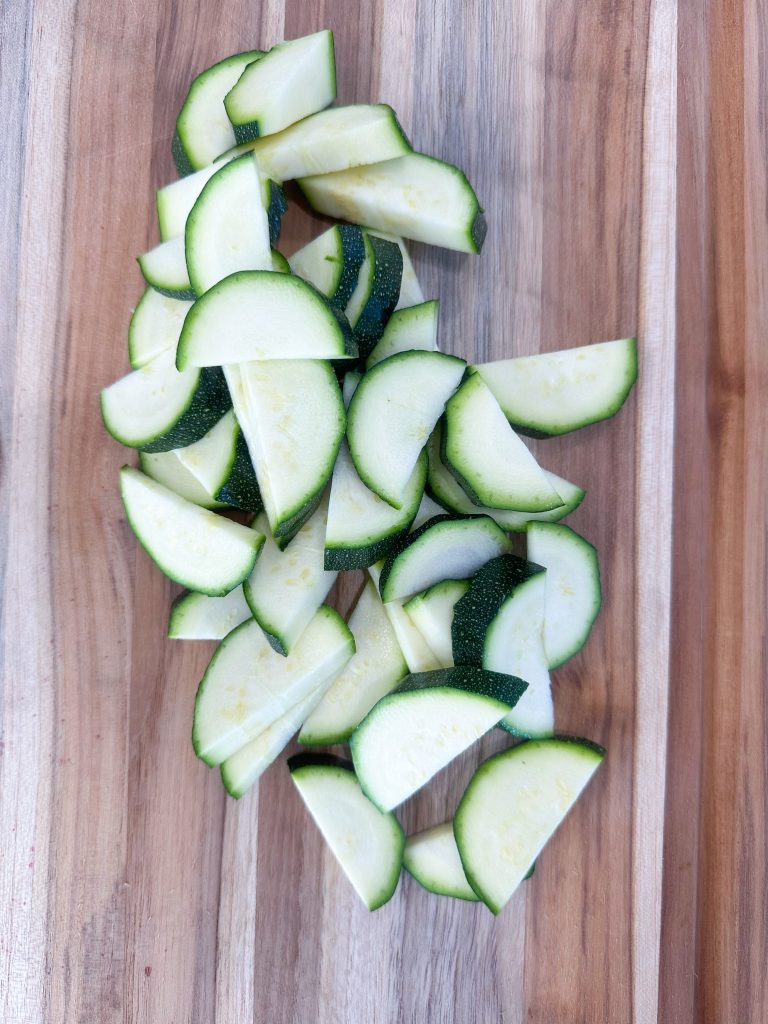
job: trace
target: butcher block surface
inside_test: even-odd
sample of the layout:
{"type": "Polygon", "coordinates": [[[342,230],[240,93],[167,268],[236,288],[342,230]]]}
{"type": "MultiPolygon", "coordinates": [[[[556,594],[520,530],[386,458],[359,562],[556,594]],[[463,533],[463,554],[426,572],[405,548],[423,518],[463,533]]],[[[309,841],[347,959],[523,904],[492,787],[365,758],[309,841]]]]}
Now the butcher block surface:
{"type": "MultiPolygon", "coordinates": [[[[768,131],[766,124],[768,13],[757,0],[687,4],[666,0],[466,0],[362,0],[223,0],[219,3],[80,0],[13,0],[3,6],[0,39],[0,332],[0,591],[2,595],[0,799],[0,1019],[9,1024],[647,1024],[756,1024],[768,1020],[766,876],[766,680],[768,444],[768,131]],[[553,675],[558,730],[596,740],[609,750],[604,766],[503,913],[428,894],[405,875],[391,903],[371,915],[363,908],[308,817],[281,758],[240,802],[226,797],[218,774],[195,759],[190,740],[192,700],[213,645],[167,640],[166,613],[176,590],[149,561],[128,528],[117,490],[117,470],[131,456],[103,432],[98,390],[128,370],[125,329],[143,285],[133,257],[158,242],[153,192],[175,176],[170,146],[175,116],[193,74],[231,52],[269,45],[325,27],[335,31],[339,102],[385,101],[394,106],[414,146],[463,166],[487,211],[488,237],[480,258],[413,244],[412,253],[425,293],[441,299],[440,344],[475,362],[637,334],[641,374],[634,392],[616,419],[534,446],[544,466],[586,487],[587,498],[570,520],[600,551],[605,606],[585,650],[553,675]]],[[[477,761],[506,743],[496,733],[460,758],[402,809],[407,832],[448,818],[477,761]]],[[[280,244],[288,255],[322,226],[293,209],[280,244]]],[[[360,583],[353,577],[335,594],[346,611],[360,583]]]]}

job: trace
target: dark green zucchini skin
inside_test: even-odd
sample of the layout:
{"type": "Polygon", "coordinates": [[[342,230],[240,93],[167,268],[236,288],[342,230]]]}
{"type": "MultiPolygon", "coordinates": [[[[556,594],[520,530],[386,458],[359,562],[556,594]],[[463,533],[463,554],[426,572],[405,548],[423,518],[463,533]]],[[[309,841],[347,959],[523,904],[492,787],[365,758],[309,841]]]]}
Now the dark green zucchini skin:
{"type": "Polygon", "coordinates": [[[216,500],[224,502],[233,507],[256,513],[263,509],[263,503],[256,476],[242,431],[238,429],[238,433],[235,448],[235,453],[230,472],[227,479],[215,496],[216,500]]]}
{"type": "Polygon", "coordinates": [[[488,561],[473,578],[468,591],[455,605],[452,632],[453,653],[456,664],[482,666],[485,650],[485,641],[487,630],[511,593],[526,580],[544,571],[542,567],[512,554],[504,554],[488,561]]]}
{"type": "Polygon", "coordinates": [[[365,360],[381,337],[388,321],[398,302],[402,279],[403,262],[401,250],[397,244],[368,232],[368,237],[373,251],[374,261],[374,277],[370,295],[355,326],[355,334],[358,344],[361,359],[365,360]]]}
{"type": "Polygon", "coordinates": [[[201,439],[221,418],[231,407],[231,398],[221,367],[206,367],[201,369],[199,382],[186,409],[170,430],[141,446],[141,450],[148,453],[157,453],[185,447],[201,439]]]}
{"type": "Polygon", "coordinates": [[[274,246],[279,239],[283,219],[288,207],[286,196],[284,190],[280,184],[270,179],[267,183],[269,191],[269,202],[267,206],[267,218],[269,231],[270,245],[274,246]]]}

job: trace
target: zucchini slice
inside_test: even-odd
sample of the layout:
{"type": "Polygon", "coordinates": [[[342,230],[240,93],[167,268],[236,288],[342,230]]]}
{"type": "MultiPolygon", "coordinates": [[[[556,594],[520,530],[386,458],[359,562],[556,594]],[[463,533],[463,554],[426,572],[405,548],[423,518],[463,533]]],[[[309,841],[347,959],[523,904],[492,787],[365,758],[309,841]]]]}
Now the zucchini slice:
{"type": "Polygon", "coordinates": [[[441,662],[440,667],[449,668],[454,666],[452,635],[452,626],[455,604],[468,590],[471,581],[466,579],[462,580],[446,579],[409,599],[403,606],[406,612],[441,662]]]}
{"type": "MultiPolygon", "coordinates": [[[[282,186],[273,180],[269,179],[261,181],[264,194],[264,204],[266,209],[270,241],[271,245],[275,245],[280,236],[283,218],[288,208],[287,200],[282,186]]],[[[288,271],[287,264],[285,268],[276,266],[272,269],[288,271]]]]}
{"type": "Polygon", "coordinates": [[[139,452],[139,465],[142,472],[186,500],[203,508],[216,509],[228,507],[226,502],[216,500],[205,490],[195,476],[189,472],[179,459],[179,455],[183,448],[165,452],[153,453],[139,452]]]}
{"type": "Polygon", "coordinates": [[[391,691],[407,673],[408,669],[391,624],[373,582],[368,580],[349,619],[349,627],[355,639],[356,652],[304,723],[298,738],[300,743],[308,745],[326,745],[346,742],[358,724],[378,701],[382,697],[391,691]]]}
{"type": "Polygon", "coordinates": [[[211,767],[220,764],[273,724],[300,701],[338,674],[354,652],[354,640],[345,623],[335,610],[324,605],[316,614],[291,654],[286,658],[272,649],[259,625],[253,620],[246,621],[230,633],[217,648],[197,691],[192,739],[196,755],[211,767]]]}
{"type": "Polygon", "coordinates": [[[342,314],[332,308],[319,292],[296,276],[269,271],[253,270],[235,273],[219,282],[197,301],[187,315],[180,337],[176,359],[179,370],[189,366],[209,366],[265,360],[291,360],[347,359],[356,354],[356,347],[342,314]]]}
{"type": "Polygon", "coordinates": [[[386,560],[380,578],[380,591],[385,602],[397,599],[406,599],[445,579],[466,579],[478,571],[485,563],[510,550],[511,544],[507,536],[489,516],[458,517],[442,515],[429,520],[411,535],[402,550],[386,560]]]}
{"type": "Polygon", "coordinates": [[[481,364],[475,367],[495,396],[510,423],[520,432],[535,437],[557,436],[608,418],[615,414],[624,403],[637,377],[637,346],[635,337],[559,351],[481,364]]]}
{"type": "Polygon", "coordinates": [[[564,524],[530,523],[527,532],[527,545],[529,558],[546,568],[544,643],[550,669],[563,664],[583,647],[600,610],[602,600],[600,576],[597,551],[589,542],[564,524]]]}
{"type": "Polygon", "coordinates": [[[288,759],[292,779],[315,822],[347,877],[368,909],[372,911],[384,905],[393,896],[400,876],[405,838],[402,828],[393,814],[382,813],[367,800],[360,787],[350,763],[328,755],[301,754],[288,759]]]}
{"type": "Polygon", "coordinates": [[[195,300],[195,292],[189,279],[184,250],[184,237],[178,236],[160,244],[137,258],[139,266],[146,283],[161,294],[170,298],[184,300],[195,300]]]}
{"type": "Polygon", "coordinates": [[[327,569],[346,570],[366,568],[395,551],[414,521],[422,498],[426,479],[426,459],[424,452],[420,455],[404,493],[402,507],[396,510],[363,484],[358,475],[346,444],[342,443],[333,471],[325,546],[325,565],[327,569]]]}
{"type": "Polygon", "coordinates": [[[407,676],[394,691],[381,699],[363,720],[351,736],[350,745],[355,769],[363,791],[383,811],[392,810],[428,782],[432,777],[500,721],[526,690],[526,683],[519,679],[470,667],[462,667],[407,676]]]}
{"type": "Polygon", "coordinates": [[[330,479],[345,430],[345,410],[337,379],[329,363],[319,360],[288,359],[246,363],[226,369],[237,418],[247,442],[273,537],[281,544],[289,540],[314,511],[330,479]]]}
{"type": "Polygon", "coordinates": [[[416,305],[424,302],[424,295],[422,290],[411,259],[403,239],[399,236],[376,230],[372,233],[383,239],[396,243],[400,249],[403,263],[403,267],[400,294],[395,309],[416,305]]]}
{"type": "Polygon", "coordinates": [[[207,493],[229,506],[257,513],[264,507],[246,443],[233,410],[230,409],[208,433],[198,441],[178,451],[178,457],[183,466],[198,480],[207,493]]]}
{"type": "Polygon", "coordinates": [[[367,486],[395,508],[402,508],[406,488],[419,456],[447,401],[459,385],[465,369],[464,360],[436,352],[411,351],[397,354],[379,363],[364,375],[350,403],[348,422],[348,436],[350,452],[359,476],[367,486]]]}
{"type": "Polygon", "coordinates": [[[221,764],[221,775],[223,784],[229,795],[237,799],[244,795],[276,759],[322,698],[331,682],[329,678],[286,712],[272,724],[221,764]]]}
{"type": "Polygon", "coordinates": [[[256,270],[271,271],[272,261],[267,213],[262,200],[262,185],[257,163],[252,154],[246,154],[225,164],[205,184],[186,221],[185,234],[185,253],[190,282],[199,297],[222,280],[239,271],[256,270]]]}
{"type": "Polygon", "coordinates": [[[200,439],[213,427],[232,404],[224,377],[219,367],[197,368],[191,367],[180,372],[175,367],[175,353],[170,349],[103,390],[100,397],[102,418],[108,432],[124,445],[150,452],[161,452],[183,447],[200,439]]]}
{"type": "Polygon", "coordinates": [[[264,541],[264,535],[215,514],[185,500],[135,469],[125,466],[120,471],[120,490],[128,521],[133,531],[149,556],[169,578],[191,590],[214,596],[227,594],[242,582],[252,570],[264,541]]]}
{"type": "Polygon", "coordinates": [[[518,735],[539,737],[551,735],[554,729],[553,707],[547,658],[544,646],[545,572],[540,566],[508,554],[489,561],[474,577],[466,594],[455,604],[452,631],[454,660],[459,664],[473,665],[523,678],[529,685],[528,690],[501,724],[508,731],[518,735]]]}
{"type": "Polygon", "coordinates": [[[411,152],[411,147],[391,107],[385,104],[336,106],[309,116],[278,133],[269,135],[255,142],[254,151],[264,175],[282,181],[347,169],[351,167],[388,160],[411,152]]]}
{"type": "Polygon", "coordinates": [[[256,62],[246,67],[241,76],[224,98],[224,105],[238,143],[274,134],[330,105],[336,97],[336,79],[333,34],[326,30],[310,35],[278,44],[256,62]]]}
{"type": "Polygon", "coordinates": [[[489,758],[476,771],[460,802],[454,818],[454,832],[465,874],[472,887],[493,913],[498,914],[508,901],[599,766],[606,754],[602,748],[586,740],[557,738],[523,743],[489,758]]]}
{"type": "Polygon", "coordinates": [[[262,56],[263,51],[255,50],[229,56],[208,68],[195,77],[179,112],[172,148],[174,158],[179,174],[184,176],[209,164],[226,151],[235,145],[235,136],[224,106],[224,98],[240,77],[245,67],[262,56]]]}
{"type": "Polygon", "coordinates": [[[414,350],[437,351],[437,340],[439,300],[430,300],[413,306],[396,309],[389,319],[380,339],[368,356],[365,369],[370,369],[375,365],[392,355],[405,351],[414,350]]]}
{"type": "Polygon", "coordinates": [[[256,528],[267,535],[264,547],[251,576],[244,583],[244,593],[252,614],[263,630],[271,646],[282,655],[289,654],[318,610],[336,580],[337,573],[324,570],[323,549],[328,503],[323,501],[282,552],[271,536],[266,516],[262,515],[256,519],[256,528]]]}
{"type": "Polygon", "coordinates": [[[128,343],[130,365],[135,371],[170,349],[175,351],[186,314],[193,304],[188,301],[181,301],[162,295],[153,288],[149,287],[144,292],[134,311],[130,321],[128,343]]]}
{"type": "Polygon", "coordinates": [[[340,309],[345,307],[354,291],[366,253],[363,234],[360,228],[354,225],[334,225],[310,242],[291,257],[288,262],[292,272],[311,284],[340,309]]]}
{"type": "Polygon", "coordinates": [[[498,403],[480,375],[475,373],[464,383],[446,405],[442,458],[445,465],[457,478],[469,495],[478,505],[525,512],[539,512],[552,510],[564,504],[530,451],[509,425],[498,403]]]}
{"type": "Polygon", "coordinates": [[[193,640],[221,640],[236,627],[252,617],[243,593],[243,589],[240,584],[228,594],[220,597],[214,597],[194,592],[185,592],[174,601],[170,614],[167,634],[169,638],[193,640]]]}
{"type": "Polygon", "coordinates": [[[455,166],[420,153],[412,153],[386,162],[348,169],[330,174],[309,176],[299,180],[299,185],[312,209],[332,217],[366,225],[373,230],[468,253],[479,253],[486,233],[486,221],[474,191],[464,173],[455,166]]]}
{"type": "Polygon", "coordinates": [[[552,487],[560,496],[564,504],[550,511],[530,513],[496,509],[477,505],[471,500],[453,474],[445,466],[441,459],[442,427],[438,424],[427,445],[428,459],[428,472],[427,489],[444,509],[457,514],[464,515],[481,513],[494,519],[501,528],[508,532],[523,532],[530,521],[556,521],[570,514],[583,500],[585,493],[583,489],[546,470],[544,472],[552,487]]]}
{"type": "MultiPolygon", "coordinates": [[[[402,601],[395,600],[385,603],[384,608],[408,667],[410,673],[422,673],[432,671],[442,667],[440,661],[404,609],[402,601]]],[[[373,583],[378,588],[383,561],[369,567],[368,572],[373,583]]]]}
{"type": "Polygon", "coordinates": [[[418,883],[429,892],[478,903],[479,898],[467,881],[454,836],[452,822],[447,822],[410,836],[406,840],[403,862],[403,866],[418,883]]]}
{"type": "Polygon", "coordinates": [[[397,244],[364,231],[365,258],[360,269],[356,287],[345,309],[346,316],[354,330],[361,357],[367,356],[380,338],[396,305],[400,291],[402,276],[402,254],[397,244]]]}

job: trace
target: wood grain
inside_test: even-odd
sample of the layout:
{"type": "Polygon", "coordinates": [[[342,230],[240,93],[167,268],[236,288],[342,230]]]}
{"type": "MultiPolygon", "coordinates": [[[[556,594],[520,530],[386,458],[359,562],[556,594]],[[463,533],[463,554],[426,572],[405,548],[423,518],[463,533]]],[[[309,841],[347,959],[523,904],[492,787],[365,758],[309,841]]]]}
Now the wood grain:
{"type": "MultiPolygon", "coordinates": [[[[0,1018],[15,1024],[86,1021],[179,1024],[412,1023],[748,1024],[768,1019],[766,881],[766,707],[768,354],[766,12],[757,0],[680,4],[673,0],[587,4],[437,0],[431,5],[338,0],[104,5],[91,0],[18,0],[2,7],[0,95],[5,124],[0,157],[0,342],[2,689],[0,775],[0,1018]],[[424,291],[440,297],[442,346],[473,359],[491,358],[640,333],[641,377],[635,394],[616,420],[536,447],[544,465],[586,485],[588,496],[572,523],[599,547],[607,601],[587,649],[555,675],[558,725],[606,743],[607,763],[528,881],[497,920],[478,907],[430,897],[406,877],[392,902],[372,916],[362,910],[297,799],[281,762],[239,803],[226,799],[217,776],[194,758],[188,736],[194,691],[212,647],[167,641],[163,629],[172,590],[135,543],[120,509],[115,473],[126,456],[100,428],[97,390],[126,370],[125,325],[142,286],[132,258],[157,240],[153,191],[174,176],[169,146],[175,114],[193,74],[222,55],[328,26],[335,31],[341,100],[392,102],[415,145],[465,167],[488,211],[489,236],[481,259],[412,246],[424,291]]],[[[436,823],[450,813],[477,760],[504,742],[494,736],[451,767],[403,810],[408,830],[436,823]]],[[[280,242],[288,253],[311,236],[312,221],[293,209],[280,242]]],[[[359,584],[352,578],[336,594],[346,608],[359,584]]]]}

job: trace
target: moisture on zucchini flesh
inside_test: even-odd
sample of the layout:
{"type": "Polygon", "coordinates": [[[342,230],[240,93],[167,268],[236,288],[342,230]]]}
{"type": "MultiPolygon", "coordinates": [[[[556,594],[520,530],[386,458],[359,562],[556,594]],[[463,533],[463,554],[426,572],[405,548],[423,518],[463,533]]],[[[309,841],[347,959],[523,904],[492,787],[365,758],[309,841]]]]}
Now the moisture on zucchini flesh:
{"type": "Polygon", "coordinates": [[[489,560],[510,550],[511,541],[489,516],[460,517],[441,515],[433,518],[411,534],[402,550],[387,559],[381,574],[380,591],[385,602],[397,599],[406,599],[445,579],[467,579],[489,560]]]}
{"type": "Polygon", "coordinates": [[[442,440],[442,428],[439,422],[427,445],[428,461],[427,489],[445,510],[461,515],[482,514],[492,517],[502,529],[508,532],[523,532],[530,521],[556,521],[563,518],[580,505],[586,493],[583,489],[546,470],[544,472],[552,487],[561,497],[563,504],[557,508],[543,512],[522,512],[496,509],[478,505],[472,501],[454,475],[444,465],[441,454],[442,440]]]}
{"type": "Polygon", "coordinates": [[[546,568],[544,643],[550,668],[557,668],[584,647],[601,606],[602,600],[600,576],[597,551],[590,543],[570,528],[561,524],[531,523],[527,530],[528,556],[546,568]]]}
{"type": "Polygon", "coordinates": [[[469,377],[446,404],[443,438],[442,462],[457,478],[469,495],[478,505],[527,512],[543,512],[562,506],[563,502],[532,454],[508,424],[499,404],[478,373],[469,377]]]}
{"type": "Polygon", "coordinates": [[[510,423],[519,431],[535,437],[546,437],[564,434],[612,416],[622,407],[637,377],[637,339],[628,338],[561,351],[480,364],[474,367],[494,394],[510,423]]]}
{"type": "Polygon", "coordinates": [[[333,609],[323,606],[316,614],[289,656],[281,656],[270,646],[260,626],[254,620],[246,621],[230,633],[217,648],[199,686],[195,703],[193,743],[197,756],[211,766],[220,764],[273,724],[290,709],[338,673],[354,653],[354,640],[346,624],[333,609]]]}
{"type": "Polygon", "coordinates": [[[263,51],[255,50],[229,56],[208,68],[194,78],[176,121],[176,130],[172,147],[173,155],[179,174],[184,176],[209,164],[226,151],[235,145],[235,135],[224,106],[224,98],[240,77],[246,66],[262,56],[263,51]]]}
{"type": "Polygon", "coordinates": [[[385,104],[361,104],[329,108],[309,116],[278,133],[257,139],[254,145],[254,152],[265,175],[280,181],[333,172],[364,164],[370,164],[392,159],[410,152],[411,148],[392,108],[385,104]]]}
{"type": "Polygon", "coordinates": [[[544,648],[545,572],[542,567],[511,554],[506,554],[488,561],[474,576],[467,593],[455,604],[452,627],[453,652],[456,663],[482,666],[487,669],[519,676],[528,682],[529,689],[501,724],[507,730],[519,735],[540,737],[551,735],[554,729],[553,708],[547,658],[544,648]]]}
{"type": "Polygon", "coordinates": [[[240,271],[219,282],[194,303],[186,318],[179,342],[176,359],[179,370],[189,366],[210,366],[266,360],[309,359],[345,359],[356,354],[356,348],[343,315],[332,308],[320,293],[298,277],[266,271],[240,271]]]}
{"type": "Polygon", "coordinates": [[[493,913],[499,913],[515,891],[602,761],[606,751],[586,740],[557,738],[525,742],[488,759],[478,768],[461,799],[454,818],[454,833],[466,876],[472,887],[493,913]]]}
{"type": "Polygon", "coordinates": [[[400,876],[405,838],[402,828],[394,815],[381,812],[363,794],[350,763],[328,755],[300,754],[289,759],[288,764],[292,779],[315,822],[346,875],[369,910],[374,910],[388,902],[395,890],[400,876]]]}
{"type": "Polygon", "coordinates": [[[372,229],[464,252],[479,253],[486,234],[486,222],[476,195],[464,173],[456,167],[420,153],[412,153],[393,160],[323,175],[308,176],[298,182],[309,204],[317,211],[336,218],[366,225],[372,229]]]}
{"type": "Polygon", "coordinates": [[[229,593],[250,574],[264,540],[263,534],[222,517],[185,500],[135,469],[125,466],[120,471],[121,494],[129,523],[140,542],[151,558],[168,577],[191,590],[214,596],[229,593]]]}
{"type": "Polygon", "coordinates": [[[336,82],[333,34],[326,30],[305,37],[280,43],[257,61],[248,66],[223,101],[238,144],[279,132],[296,122],[330,105],[336,97],[336,82]]]}
{"type": "Polygon", "coordinates": [[[400,353],[382,361],[364,375],[350,403],[347,432],[351,456],[361,480],[384,500],[396,508],[402,507],[405,490],[419,456],[448,400],[460,383],[465,367],[463,360],[437,352],[412,351],[400,353]]]}
{"type": "Polygon", "coordinates": [[[350,738],[350,746],[357,775],[364,792],[381,810],[391,810],[412,795],[439,771],[499,722],[526,690],[527,683],[513,677],[470,667],[448,669],[407,676],[393,692],[382,698],[362,721],[350,738]]]}
{"type": "Polygon", "coordinates": [[[360,722],[381,697],[390,692],[407,673],[408,669],[392,626],[373,582],[368,580],[349,619],[349,627],[355,639],[356,652],[304,723],[298,741],[306,745],[320,745],[342,743],[346,741],[360,722]]]}

